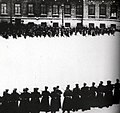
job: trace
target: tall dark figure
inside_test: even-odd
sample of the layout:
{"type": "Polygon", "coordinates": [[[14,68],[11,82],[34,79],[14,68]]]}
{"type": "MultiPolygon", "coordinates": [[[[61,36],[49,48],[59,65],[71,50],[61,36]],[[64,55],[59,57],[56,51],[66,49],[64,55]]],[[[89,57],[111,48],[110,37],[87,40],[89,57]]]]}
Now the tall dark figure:
{"type": "Polygon", "coordinates": [[[72,104],[73,106],[72,101],[72,91],[70,90],[70,86],[69,84],[66,88],[66,89],[63,95],[64,97],[62,111],[63,109],[63,113],[66,111],[69,113],[70,113],[70,112],[72,109],[72,104]]]}
{"type": "Polygon", "coordinates": [[[41,106],[40,110],[46,112],[46,113],[50,111],[50,107],[49,103],[50,91],[49,93],[48,88],[49,87],[45,86],[45,91],[42,91],[42,97],[41,102],[41,106]]]}
{"type": "Polygon", "coordinates": [[[114,104],[119,104],[120,102],[120,84],[119,79],[116,79],[116,82],[114,86],[114,101],[113,99],[114,104]]]}
{"type": "Polygon", "coordinates": [[[54,87],[52,92],[51,93],[51,113],[56,113],[56,111],[59,111],[59,96],[56,91],[56,87],[54,87]]]}
{"type": "Polygon", "coordinates": [[[78,84],[76,84],[76,86],[73,90],[73,111],[78,111],[80,108],[80,98],[81,100],[80,95],[80,89],[78,84]]]}
{"type": "Polygon", "coordinates": [[[112,86],[111,81],[107,81],[107,85],[105,87],[105,106],[107,107],[112,106],[113,102],[113,84],[112,86]]]}
{"type": "Polygon", "coordinates": [[[16,87],[11,94],[11,100],[10,104],[11,108],[11,113],[18,113],[18,101],[20,100],[20,96],[17,92],[17,91],[16,87]]]}
{"type": "Polygon", "coordinates": [[[40,99],[41,95],[38,91],[39,88],[34,88],[34,90],[31,94],[31,111],[30,109],[31,113],[39,113],[40,111],[40,99]]]}
{"type": "Polygon", "coordinates": [[[95,86],[95,82],[92,82],[92,86],[90,87],[89,96],[89,103],[91,107],[98,107],[96,106],[97,104],[97,99],[96,101],[97,93],[97,88],[95,86]]]}
{"type": "Polygon", "coordinates": [[[6,89],[3,93],[2,102],[2,113],[11,113],[10,104],[10,94],[7,92],[10,90],[6,89]]]}
{"type": "Polygon", "coordinates": [[[23,93],[21,93],[20,98],[20,113],[29,113],[30,109],[30,93],[28,91],[29,89],[28,88],[24,88],[23,91],[23,93]]]}
{"type": "Polygon", "coordinates": [[[62,92],[59,88],[59,86],[57,86],[56,89],[56,91],[58,95],[59,106],[59,110],[61,107],[61,96],[62,92]]]}
{"type": "Polygon", "coordinates": [[[97,88],[97,105],[100,109],[101,108],[105,106],[105,97],[104,99],[105,91],[105,86],[103,85],[103,81],[100,81],[99,86],[97,88]]]}
{"type": "Polygon", "coordinates": [[[89,88],[86,83],[84,83],[82,88],[81,89],[81,99],[82,103],[81,108],[82,106],[82,111],[89,110],[90,110],[89,99],[89,88]]]}

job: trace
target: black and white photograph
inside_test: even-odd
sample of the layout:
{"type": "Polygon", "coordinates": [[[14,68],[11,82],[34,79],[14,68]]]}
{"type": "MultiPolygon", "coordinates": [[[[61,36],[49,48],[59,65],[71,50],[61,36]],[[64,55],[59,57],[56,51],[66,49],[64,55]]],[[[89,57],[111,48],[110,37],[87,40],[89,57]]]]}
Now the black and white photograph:
{"type": "Polygon", "coordinates": [[[0,113],[120,113],[120,0],[0,0],[0,113]]]}

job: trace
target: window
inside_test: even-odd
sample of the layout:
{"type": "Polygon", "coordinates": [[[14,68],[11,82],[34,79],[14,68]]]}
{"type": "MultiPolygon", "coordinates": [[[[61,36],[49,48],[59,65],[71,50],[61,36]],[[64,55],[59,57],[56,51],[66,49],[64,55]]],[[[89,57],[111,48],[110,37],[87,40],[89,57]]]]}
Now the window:
{"type": "Polygon", "coordinates": [[[34,15],[34,5],[32,4],[28,4],[28,15],[34,15]]]}
{"type": "Polygon", "coordinates": [[[3,4],[1,4],[1,14],[7,14],[7,4],[5,3],[3,4]]]}
{"type": "Polygon", "coordinates": [[[53,23],[53,27],[58,27],[58,23],[53,23]]]}
{"type": "Polygon", "coordinates": [[[106,5],[102,4],[100,5],[99,6],[99,13],[100,17],[105,17],[106,15],[106,5]]]}
{"type": "Polygon", "coordinates": [[[15,4],[15,15],[21,15],[21,5],[19,4],[15,4]]]}
{"type": "Polygon", "coordinates": [[[105,25],[106,24],[100,24],[100,28],[106,28],[105,25]]]}
{"type": "Polygon", "coordinates": [[[88,8],[88,15],[91,16],[95,16],[95,5],[89,5],[88,8]]]}
{"type": "Polygon", "coordinates": [[[115,5],[111,5],[111,16],[110,14],[111,18],[117,18],[117,6],[115,5]]]}
{"type": "Polygon", "coordinates": [[[65,23],[65,27],[70,27],[70,23],[65,23]]]}
{"type": "Polygon", "coordinates": [[[47,8],[46,4],[41,4],[41,9],[40,7],[41,10],[40,11],[41,15],[45,16],[44,15],[46,16],[47,14],[47,8]]]}
{"type": "Polygon", "coordinates": [[[64,6],[64,13],[66,17],[67,15],[70,16],[71,12],[71,6],[68,4],[64,6]]]}
{"type": "Polygon", "coordinates": [[[116,29],[116,24],[111,24],[111,27],[115,29],[116,29]]]}
{"type": "Polygon", "coordinates": [[[89,28],[94,28],[94,23],[89,23],[89,28]]]}
{"type": "Polygon", "coordinates": [[[59,6],[57,5],[53,5],[52,8],[52,12],[53,16],[58,16],[59,14],[59,6]]]}
{"type": "Polygon", "coordinates": [[[76,4],[76,15],[78,15],[82,16],[83,9],[82,8],[82,4],[78,4],[77,6],[76,4]]]}

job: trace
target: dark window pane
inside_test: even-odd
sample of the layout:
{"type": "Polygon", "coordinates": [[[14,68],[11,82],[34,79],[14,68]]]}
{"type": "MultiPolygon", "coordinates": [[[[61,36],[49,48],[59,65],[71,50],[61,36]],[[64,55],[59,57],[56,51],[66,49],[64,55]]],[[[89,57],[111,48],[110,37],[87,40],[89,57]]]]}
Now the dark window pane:
{"type": "Polygon", "coordinates": [[[71,6],[68,4],[64,6],[64,12],[65,14],[69,14],[70,16],[71,12],[71,6]]]}
{"type": "Polygon", "coordinates": [[[100,14],[101,15],[106,15],[106,5],[101,5],[99,6],[100,14]]]}
{"type": "Polygon", "coordinates": [[[88,8],[88,15],[95,15],[95,5],[89,5],[88,8]]]}
{"type": "Polygon", "coordinates": [[[76,15],[82,15],[82,10],[83,12],[82,5],[83,4],[80,4],[76,5],[76,15]]]}

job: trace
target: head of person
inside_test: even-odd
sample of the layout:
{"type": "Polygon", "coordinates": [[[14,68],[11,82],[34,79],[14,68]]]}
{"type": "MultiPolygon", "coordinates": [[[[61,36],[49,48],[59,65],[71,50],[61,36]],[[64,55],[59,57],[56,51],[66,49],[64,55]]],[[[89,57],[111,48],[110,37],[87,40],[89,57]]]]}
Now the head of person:
{"type": "Polygon", "coordinates": [[[15,88],[14,87],[13,92],[17,92],[17,88],[15,88]]]}
{"type": "Polygon", "coordinates": [[[92,82],[92,86],[95,86],[95,82],[92,82]]]}
{"type": "Polygon", "coordinates": [[[87,84],[85,83],[83,85],[85,88],[87,84]]]}
{"type": "Polygon", "coordinates": [[[34,92],[37,92],[39,88],[34,88],[34,92]]]}
{"type": "Polygon", "coordinates": [[[111,81],[109,79],[107,82],[107,85],[110,85],[111,83],[111,81]]]}
{"type": "Polygon", "coordinates": [[[45,91],[47,91],[48,87],[46,85],[45,87],[45,91]]]}
{"type": "Polygon", "coordinates": [[[67,85],[66,89],[69,89],[70,87],[70,85],[67,85]]]}
{"type": "Polygon", "coordinates": [[[75,88],[79,88],[79,84],[74,85],[77,87],[75,88]]]}
{"type": "Polygon", "coordinates": [[[116,82],[119,83],[119,79],[116,79],[116,82]]]}

